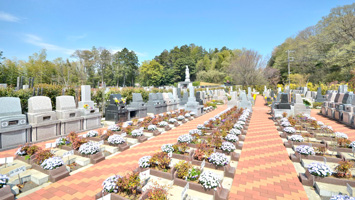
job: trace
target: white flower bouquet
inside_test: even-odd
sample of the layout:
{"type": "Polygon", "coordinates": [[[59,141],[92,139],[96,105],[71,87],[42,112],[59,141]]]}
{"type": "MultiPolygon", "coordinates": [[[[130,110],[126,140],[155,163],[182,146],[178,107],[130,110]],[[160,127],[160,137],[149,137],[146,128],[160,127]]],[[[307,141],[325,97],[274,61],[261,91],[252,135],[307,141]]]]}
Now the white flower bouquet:
{"type": "Polygon", "coordinates": [[[300,135],[292,135],[287,138],[290,140],[296,142],[304,142],[304,138],[300,135]]]}
{"type": "Polygon", "coordinates": [[[43,163],[41,165],[42,168],[46,170],[51,170],[55,169],[64,165],[64,163],[62,159],[63,158],[57,157],[53,157],[49,158],[43,161],[43,163]]]}
{"type": "Polygon", "coordinates": [[[118,175],[114,175],[109,177],[102,183],[103,189],[104,191],[110,193],[117,193],[118,191],[117,181],[121,178],[123,177],[118,175]]]}
{"type": "Polygon", "coordinates": [[[348,139],[348,135],[344,133],[340,132],[335,132],[335,137],[337,138],[341,138],[348,139]]]}
{"type": "Polygon", "coordinates": [[[141,158],[140,158],[138,162],[139,166],[139,167],[144,168],[146,168],[150,167],[150,162],[151,156],[145,156],[141,158]]]}
{"type": "Polygon", "coordinates": [[[204,125],[200,124],[198,124],[197,126],[198,127],[196,128],[200,130],[205,129],[204,125]]]}
{"type": "Polygon", "coordinates": [[[189,131],[189,134],[192,135],[197,134],[201,136],[202,135],[203,135],[202,131],[198,129],[193,129],[189,131]]]}
{"type": "Polygon", "coordinates": [[[152,131],[157,130],[157,126],[155,125],[149,125],[147,128],[148,131],[152,131]]]}
{"type": "Polygon", "coordinates": [[[187,118],[191,117],[191,114],[190,113],[186,113],[185,116],[187,118]]]}
{"type": "Polygon", "coordinates": [[[243,125],[236,123],[236,125],[235,123],[233,127],[236,129],[241,130],[243,129],[243,125]]]}
{"type": "Polygon", "coordinates": [[[233,130],[232,128],[229,132],[229,134],[236,135],[237,136],[241,134],[241,131],[238,129],[233,128],[233,130]]]}
{"type": "Polygon", "coordinates": [[[143,135],[143,130],[140,129],[136,129],[132,131],[131,134],[132,137],[138,137],[143,135]]]}
{"type": "Polygon", "coordinates": [[[168,126],[168,122],[164,121],[162,121],[158,123],[159,128],[160,127],[163,127],[168,126]]]}
{"type": "Polygon", "coordinates": [[[230,142],[223,142],[221,146],[221,150],[224,151],[229,152],[233,152],[236,148],[234,144],[230,142]]]}
{"type": "Polygon", "coordinates": [[[106,129],[113,131],[120,131],[120,127],[118,125],[114,124],[112,125],[111,125],[106,129]]]}
{"type": "Polygon", "coordinates": [[[329,166],[323,163],[315,162],[311,163],[311,164],[307,166],[309,172],[313,175],[322,177],[326,177],[331,175],[332,173],[332,172],[329,166]]]}
{"type": "Polygon", "coordinates": [[[3,174],[0,174],[0,188],[2,188],[6,186],[9,180],[9,177],[3,174]]]}
{"type": "Polygon", "coordinates": [[[162,144],[161,150],[164,152],[169,153],[174,151],[173,144],[164,144],[163,146],[162,144]]]}
{"type": "Polygon", "coordinates": [[[123,137],[119,135],[115,134],[111,136],[109,136],[108,141],[110,144],[115,144],[113,145],[121,144],[125,143],[125,141],[123,137]]]}
{"type": "Polygon", "coordinates": [[[303,155],[314,155],[315,153],[314,148],[306,145],[300,145],[296,147],[295,150],[297,152],[303,155]]]}
{"type": "Polygon", "coordinates": [[[225,154],[216,152],[217,153],[212,153],[208,159],[209,162],[217,166],[224,166],[228,164],[229,163],[229,159],[228,158],[225,154]]]}
{"type": "Polygon", "coordinates": [[[228,135],[224,138],[226,141],[233,142],[233,143],[238,141],[239,139],[237,135],[231,134],[226,134],[228,135]]]}
{"type": "Polygon", "coordinates": [[[177,119],[173,118],[170,118],[169,121],[170,124],[175,124],[173,123],[177,122],[177,119]]]}
{"type": "Polygon", "coordinates": [[[86,133],[86,137],[94,137],[98,136],[98,132],[94,130],[92,130],[86,133]]]}
{"type": "Polygon", "coordinates": [[[291,134],[296,133],[296,129],[292,127],[287,127],[282,130],[285,132],[291,134]]]}
{"type": "Polygon", "coordinates": [[[183,135],[182,135],[178,137],[178,142],[181,143],[188,143],[188,144],[192,142],[193,138],[191,135],[187,134],[183,135]]]}
{"type": "Polygon", "coordinates": [[[291,123],[287,121],[283,121],[285,122],[281,122],[281,126],[286,127],[291,127],[291,123]]]}
{"type": "Polygon", "coordinates": [[[185,119],[186,118],[182,115],[179,115],[177,118],[178,121],[181,121],[185,119]]]}
{"type": "Polygon", "coordinates": [[[220,186],[220,177],[216,174],[210,171],[206,171],[202,172],[198,180],[199,180],[199,183],[206,189],[212,189],[216,188],[220,186]]]}
{"type": "Polygon", "coordinates": [[[79,149],[78,151],[82,154],[88,155],[92,155],[95,154],[100,151],[100,149],[98,145],[92,142],[89,142],[82,144],[79,149]]]}

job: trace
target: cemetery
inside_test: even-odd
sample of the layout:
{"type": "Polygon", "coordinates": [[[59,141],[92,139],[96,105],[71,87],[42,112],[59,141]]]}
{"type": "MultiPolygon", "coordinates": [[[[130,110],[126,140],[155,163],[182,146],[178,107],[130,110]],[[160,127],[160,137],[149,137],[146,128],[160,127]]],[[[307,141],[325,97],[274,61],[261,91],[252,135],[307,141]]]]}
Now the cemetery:
{"type": "Polygon", "coordinates": [[[285,3],[277,1],[148,1],[47,1],[41,0],[16,2],[0,0],[0,149],[0,200],[79,200],[266,200],[275,199],[298,200],[355,200],[355,3],[348,0],[338,1],[302,0],[285,3]]]}

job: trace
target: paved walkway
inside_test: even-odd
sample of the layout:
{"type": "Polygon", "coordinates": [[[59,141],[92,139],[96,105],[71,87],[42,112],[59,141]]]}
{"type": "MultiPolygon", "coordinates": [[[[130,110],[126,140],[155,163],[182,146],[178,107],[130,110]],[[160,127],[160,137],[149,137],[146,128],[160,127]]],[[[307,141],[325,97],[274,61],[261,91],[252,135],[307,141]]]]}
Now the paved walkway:
{"type": "Polygon", "coordinates": [[[262,96],[257,96],[256,104],[253,108],[253,113],[247,134],[244,143],[240,158],[231,190],[230,199],[236,200],[245,199],[308,199],[305,191],[297,176],[296,171],[292,162],[289,158],[287,152],[272,120],[268,119],[271,116],[266,113],[270,110],[267,106],[264,106],[264,101],[262,96]]]}
{"type": "Polygon", "coordinates": [[[160,149],[163,144],[170,143],[175,143],[179,135],[187,134],[190,129],[194,129],[197,125],[202,123],[227,108],[227,105],[219,106],[215,111],[206,114],[196,119],[145,142],[134,147],[106,160],[94,165],[91,167],[41,189],[22,198],[23,200],[28,199],[36,200],[43,199],[63,199],[67,200],[72,199],[94,199],[95,194],[101,191],[102,187],[102,182],[108,177],[115,174],[120,174],[122,175],[129,171],[131,171],[138,167],[138,160],[143,156],[152,154],[161,151],[160,149]]]}
{"type": "Polygon", "coordinates": [[[325,125],[328,125],[332,127],[334,131],[338,132],[342,132],[347,134],[349,138],[349,140],[354,141],[355,141],[355,129],[353,129],[341,123],[323,116],[324,115],[318,114],[320,110],[318,109],[312,109],[311,114],[311,116],[316,118],[318,121],[322,121],[325,125]]]}

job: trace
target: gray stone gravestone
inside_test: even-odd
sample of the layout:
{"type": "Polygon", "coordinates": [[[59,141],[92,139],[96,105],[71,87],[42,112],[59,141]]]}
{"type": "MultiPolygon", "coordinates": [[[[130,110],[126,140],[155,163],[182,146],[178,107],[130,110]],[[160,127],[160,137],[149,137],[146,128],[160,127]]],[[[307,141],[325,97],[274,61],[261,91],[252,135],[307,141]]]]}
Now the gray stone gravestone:
{"type": "Polygon", "coordinates": [[[82,101],[78,102],[78,107],[81,114],[81,117],[83,117],[82,126],[83,130],[95,129],[101,127],[101,115],[98,108],[96,108],[93,101],[91,101],[91,86],[89,85],[82,85],[81,88],[81,100],[82,101]]]}
{"type": "Polygon", "coordinates": [[[61,122],[61,135],[65,135],[70,133],[71,132],[78,132],[82,131],[82,127],[81,123],[83,119],[83,117],[81,117],[80,111],[76,107],[75,101],[73,96],[60,96],[56,97],[56,113],[57,117],[61,122]]]}
{"type": "Polygon", "coordinates": [[[187,103],[185,105],[185,110],[193,112],[198,116],[200,116],[203,112],[203,106],[199,105],[199,104],[196,100],[194,92],[194,88],[195,87],[191,86],[189,88],[189,95],[187,103]]]}

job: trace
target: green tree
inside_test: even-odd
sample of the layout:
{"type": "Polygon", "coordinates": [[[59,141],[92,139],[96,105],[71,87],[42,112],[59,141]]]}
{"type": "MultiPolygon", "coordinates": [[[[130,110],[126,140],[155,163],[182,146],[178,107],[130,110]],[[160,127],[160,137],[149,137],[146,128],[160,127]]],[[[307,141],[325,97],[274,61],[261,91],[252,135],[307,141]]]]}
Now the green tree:
{"type": "Polygon", "coordinates": [[[147,86],[160,86],[162,83],[164,75],[163,72],[163,66],[155,60],[150,60],[152,61],[144,61],[139,69],[140,75],[140,81],[142,85],[147,86]]]}

